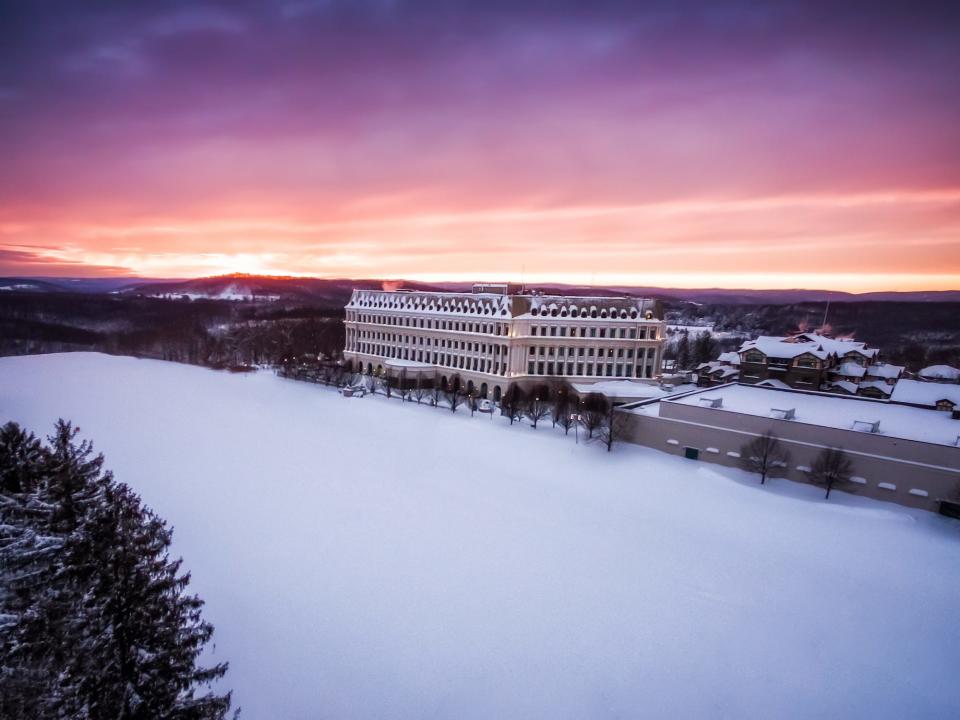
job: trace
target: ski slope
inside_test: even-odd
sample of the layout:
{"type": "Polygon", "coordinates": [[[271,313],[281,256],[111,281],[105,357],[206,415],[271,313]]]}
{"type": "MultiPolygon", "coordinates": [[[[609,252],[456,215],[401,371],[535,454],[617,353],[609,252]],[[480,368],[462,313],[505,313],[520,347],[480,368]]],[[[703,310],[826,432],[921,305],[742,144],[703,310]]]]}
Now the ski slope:
{"type": "Polygon", "coordinates": [[[747,474],[622,444],[609,454],[598,444],[582,445],[546,424],[535,430],[488,416],[434,409],[382,398],[345,399],[328,388],[279,379],[268,373],[236,375],[158,361],[82,353],[0,359],[0,420],[14,419],[45,435],[59,416],[72,419],[107,457],[107,465],[175,527],[175,548],[193,574],[191,588],[207,600],[206,617],[216,625],[215,657],[231,662],[227,680],[247,720],[338,718],[960,718],[960,522],[836,492],[827,503],[816,488],[775,480],[762,487],[747,474]]]}

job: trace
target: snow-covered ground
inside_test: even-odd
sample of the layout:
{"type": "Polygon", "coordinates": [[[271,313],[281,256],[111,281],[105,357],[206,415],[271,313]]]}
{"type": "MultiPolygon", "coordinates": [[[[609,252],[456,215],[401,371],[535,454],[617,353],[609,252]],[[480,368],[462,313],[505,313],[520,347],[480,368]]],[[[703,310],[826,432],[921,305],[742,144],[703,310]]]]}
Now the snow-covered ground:
{"type": "Polygon", "coordinates": [[[216,625],[216,657],[230,660],[228,679],[246,718],[746,718],[960,718],[960,522],[836,492],[827,503],[815,488],[777,480],[761,488],[754,477],[637,447],[581,446],[549,428],[509,427],[502,418],[421,407],[383,398],[347,399],[324,387],[259,374],[235,375],[163,362],[87,354],[0,358],[0,419],[16,419],[45,434],[59,415],[74,420],[107,456],[108,465],[175,526],[175,545],[193,574],[192,588],[207,600],[206,616],[216,625]]]}

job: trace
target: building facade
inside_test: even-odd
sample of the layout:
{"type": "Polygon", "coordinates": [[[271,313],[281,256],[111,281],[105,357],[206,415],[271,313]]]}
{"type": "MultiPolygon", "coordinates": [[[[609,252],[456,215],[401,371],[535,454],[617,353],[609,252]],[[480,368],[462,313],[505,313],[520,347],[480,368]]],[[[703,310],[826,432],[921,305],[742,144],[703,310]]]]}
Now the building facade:
{"type": "Polygon", "coordinates": [[[878,361],[879,351],[862,343],[847,339],[836,339],[816,333],[803,333],[787,337],[762,336],[744,343],[738,352],[740,357],[739,382],[746,384],[766,383],[778,387],[782,384],[791,388],[806,390],[825,390],[835,368],[847,364],[865,367],[878,361]]]}
{"type": "Polygon", "coordinates": [[[513,285],[476,285],[472,294],[394,290],[355,290],[345,309],[346,339],[344,357],[358,369],[369,374],[426,378],[445,387],[456,376],[467,389],[476,389],[480,396],[498,401],[510,383],[532,385],[553,380],[588,382],[616,379],[654,380],[659,375],[664,335],[662,312],[658,302],[644,298],[555,296],[520,292],[513,285]]]}

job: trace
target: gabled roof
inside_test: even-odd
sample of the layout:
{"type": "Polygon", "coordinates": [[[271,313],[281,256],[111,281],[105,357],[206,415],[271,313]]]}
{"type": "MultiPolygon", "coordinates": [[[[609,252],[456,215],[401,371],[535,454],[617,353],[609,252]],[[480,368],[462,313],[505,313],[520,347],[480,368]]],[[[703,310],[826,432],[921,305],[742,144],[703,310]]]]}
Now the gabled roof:
{"type": "Polygon", "coordinates": [[[745,341],[738,352],[743,353],[754,348],[768,357],[791,359],[808,353],[822,360],[832,355],[842,356],[853,353],[869,358],[875,357],[878,353],[877,349],[867,348],[865,344],[848,339],[837,339],[814,333],[804,333],[788,337],[760,336],[754,340],[745,341]]]}
{"type": "Polygon", "coordinates": [[[888,396],[892,393],[894,385],[892,386],[883,381],[868,381],[860,383],[859,387],[861,391],[870,388],[875,389],[882,393],[883,395],[888,396]]]}
{"type": "Polygon", "coordinates": [[[849,394],[856,394],[859,386],[853,382],[840,380],[828,384],[827,388],[831,391],[835,391],[839,390],[849,394]]]}
{"type": "Polygon", "coordinates": [[[866,368],[866,373],[868,376],[877,377],[888,379],[894,379],[898,378],[902,375],[905,367],[884,363],[871,365],[866,368]]]}
{"type": "Polygon", "coordinates": [[[861,378],[867,373],[866,368],[854,362],[846,361],[830,371],[840,376],[861,378]]]}

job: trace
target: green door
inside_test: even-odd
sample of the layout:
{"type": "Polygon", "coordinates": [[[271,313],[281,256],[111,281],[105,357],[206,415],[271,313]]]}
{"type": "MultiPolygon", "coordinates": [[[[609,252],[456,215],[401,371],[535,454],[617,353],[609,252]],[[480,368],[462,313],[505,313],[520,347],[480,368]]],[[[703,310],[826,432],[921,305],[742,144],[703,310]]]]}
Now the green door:
{"type": "Polygon", "coordinates": [[[691,447],[685,447],[684,452],[685,458],[694,460],[698,460],[699,456],[699,449],[691,447]]]}

